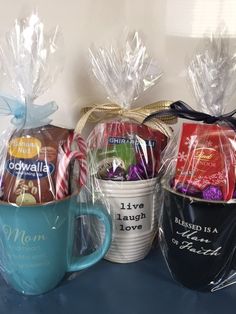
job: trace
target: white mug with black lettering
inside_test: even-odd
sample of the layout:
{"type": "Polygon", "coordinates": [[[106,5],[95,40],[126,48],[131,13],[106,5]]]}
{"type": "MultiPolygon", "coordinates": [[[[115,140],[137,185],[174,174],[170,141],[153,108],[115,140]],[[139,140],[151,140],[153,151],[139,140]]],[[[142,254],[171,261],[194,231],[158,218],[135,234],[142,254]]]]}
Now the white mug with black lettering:
{"type": "Polygon", "coordinates": [[[108,260],[115,262],[124,263],[134,262],[143,259],[149,252],[157,230],[157,213],[156,188],[157,178],[147,180],[118,182],[114,181],[109,181],[97,179],[96,181],[97,189],[104,197],[108,204],[108,208],[113,222],[113,238],[111,246],[105,258],[108,260]]]}

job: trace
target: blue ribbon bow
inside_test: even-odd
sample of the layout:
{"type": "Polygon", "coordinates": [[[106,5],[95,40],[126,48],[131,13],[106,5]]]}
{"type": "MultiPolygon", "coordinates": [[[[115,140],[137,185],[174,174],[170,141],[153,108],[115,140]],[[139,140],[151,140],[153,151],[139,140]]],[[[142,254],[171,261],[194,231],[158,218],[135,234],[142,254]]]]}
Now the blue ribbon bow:
{"type": "Polygon", "coordinates": [[[15,98],[7,96],[0,94],[0,115],[12,115],[11,123],[18,129],[21,128],[34,128],[49,124],[52,120],[48,117],[55,112],[58,108],[57,104],[53,101],[42,105],[31,104],[27,105],[15,98]]]}
{"type": "Polygon", "coordinates": [[[143,123],[153,118],[157,118],[162,117],[166,115],[170,115],[195,121],[201,121],[205,123],[211,124],[219,122],[225,122],[231,126],[232,128],[236,129],[236,118],[232,116],[236,114],[236,109],[226,114],[221,115],[219,116],[215,116],[205,113],[197,111],[192,108],[188,105],[182,101],[176,101],[170,105],[170,109],[162,110],[151,114],[146,118],[144,119],[143,123]]]}

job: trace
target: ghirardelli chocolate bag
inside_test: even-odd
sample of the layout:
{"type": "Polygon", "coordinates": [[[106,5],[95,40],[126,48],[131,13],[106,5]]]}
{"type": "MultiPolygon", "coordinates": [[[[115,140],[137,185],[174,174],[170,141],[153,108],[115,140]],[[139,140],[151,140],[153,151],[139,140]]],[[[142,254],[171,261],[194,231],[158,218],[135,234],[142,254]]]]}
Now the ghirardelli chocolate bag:
{"type": "Polygon", "coordinates": [[[167,137],[162,133],[147,126],[129,121],[112,121],[114,122],[101,123],[96,126],[89,137],[88,142],[90,150],[90,161],[93,166],[93,170],[98,178],[106,180],[121,181],[132,181],[149,179],[156,177],[160,164],[160,159],[161,153],[167,142],[167,137]]]}
{"type": "Polygon", "coordinates": [[[70,130],[50,125],[45,126],[32,129],[27,129],[16,131],[12,135],[8,144],[4,175],[3,178],[3,200],[12,203],[16,203],[17,205],[42,203],[51,201],[56,199],[56,183],[60,154],[59,154],[69,135],[70,130]]]}

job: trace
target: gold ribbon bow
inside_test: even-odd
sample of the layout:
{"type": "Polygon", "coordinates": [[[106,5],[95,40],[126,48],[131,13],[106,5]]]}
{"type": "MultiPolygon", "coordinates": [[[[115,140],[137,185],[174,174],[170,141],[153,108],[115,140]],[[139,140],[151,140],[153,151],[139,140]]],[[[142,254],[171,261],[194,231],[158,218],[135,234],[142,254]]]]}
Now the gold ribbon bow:
{"type": "MultiPolygon", "coordinates": [[[[103,120],[117,117],[129,118],[141,124],[146,117],[155,112],[161,110],[168,109],[172,101],[159,101],[154,103],[146,105],[145,106],[132,109],[126,109],[121,106],[117,104],[108,103],[96,105],[97,104],[90,105],[82,108],[81,112],[82,116],[78,122],[74,132],[81,133],[87,121],[97,123],[103,120]]],[[[144,123],[146,125],[161,132],[169,138],[172,134],[172,129],[166,124],[173,124],[177,122],[177,118],[171,115],[167,115],[157,119],[153,119],[144,123]]]]}

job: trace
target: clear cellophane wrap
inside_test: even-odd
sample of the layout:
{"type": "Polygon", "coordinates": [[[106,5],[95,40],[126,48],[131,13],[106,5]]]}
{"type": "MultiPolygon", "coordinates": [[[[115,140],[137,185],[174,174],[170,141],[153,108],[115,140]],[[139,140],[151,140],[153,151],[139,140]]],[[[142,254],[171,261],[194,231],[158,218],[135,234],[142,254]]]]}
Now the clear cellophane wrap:
{"type": "Polygon", "coordinates": [[[50,32],[46,32],[44,25],[36,12],[25,18],[16,20],[13,27],[7,34],[0,47],[0,56],[2,67],[14,90],[14,95],[8,96],[0,92],[0,116],[12,116],[11,121],[12,126],[3,131],[1,135],[0,160],[0,181],[1,185],[0,218],[0,270],[7,283],[20,292],[27,294],[42,294],[56,287],[65,276],[66,272],[74,272],[88,267],[102,258],[109,246],[111,225],[108,216],[100,203],[93,203],[92,198],[85,188],[80,191],[87,181],[87,149],[85,141],[79,134],[74,134],[73,130],[52,125],[50,115],[58,109],[54,100],[45,104],[36,104],[37,98],[41,96],[50,88],[62,69],[63,65],[63,38],[57,26],[50,32]],[[92,246],[95,231],[90,223],[95,217],[105,225],[106,235],[103,243],[96,241],[92,246]]]}
{"type": "Polygon", "coordinates": [[[234,111],[227,113],[230,102],[235,89],[236,82],[235,78],[236,62],[235,54],[231,52],[230,41],[225,32],[204,40],[204,44],[196,52],[187,68],[187,72],[197,100],[197,111],[181,101],[176,102],[171,105],[172,114],[192,121],[186,121],[181,125],[180,130],[166,148],[159,174],[163,178],[160,187],[160,241],[162,250],[172,276],[183,285],[192,289],[203,291],[214,291],[225,287],[235,282],[236,248],[236,212],[235,191],[236,121],[234,117],[234,111]]]}
{"type": "Polygon", "coordinates": [[[79,130],[86,120],[97,123],[89,135],[87,142],[91,189],[94,199],[102,200],[106,205],[107,209],[111,216],[113,224],[113,239],[111,247],[106,256],[108,260],[121,263],[133,262],[143,258],[148,254],[157,230],[156,186],[157,182],[157,174],[160,166],[161,154],[172,134],[172,130],[165,122],[169,122],[168,117],[163,121],[157,119],[145,124],[141,123],[150,112],[169,107],[170,101],[162,101],[139,107],[135,106],[135,101],[140,98],[145,92],[157,83],[162,74],[156,61],[149,56],[148,50],[139,33],[135,32],[124,37],[119,41],[106,47],[90,49],[90,57],[93,74],[103,87],[108,98],[107,103],[89,106],[83,109],[83,116],[77,126],[79,130]]]}

